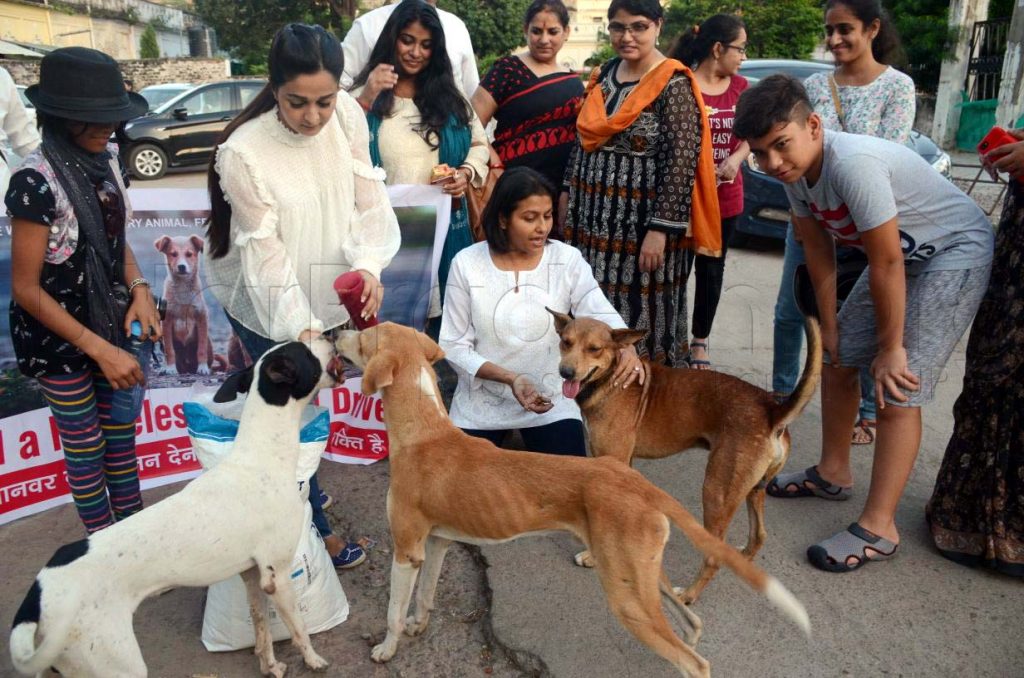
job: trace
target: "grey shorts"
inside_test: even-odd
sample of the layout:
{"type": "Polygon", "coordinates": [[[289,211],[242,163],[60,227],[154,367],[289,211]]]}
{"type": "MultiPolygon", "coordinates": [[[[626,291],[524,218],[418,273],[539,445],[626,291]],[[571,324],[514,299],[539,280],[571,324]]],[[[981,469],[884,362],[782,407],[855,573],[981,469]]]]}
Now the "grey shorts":
{"type": "MultiPolygon", "coordinates": [[[[895,402],[886,392],[885,403],[898,406],[918,407],[931,401],[945,365],[958,342],[970,325],[979,307],[988,283],[991,266],[987,264],[973,269],[927,272],[906,275],[906,306],[903,344],[907,352],[909,368],[920,380],[920,390],[904,392],[910,399],[904,403],[895,402]]],[[[838,317],[840,364],[845,367],[869,367],[877,354],[876,316],[868,280],[869,267],[863,272],[843,304],[838,317]]]]}

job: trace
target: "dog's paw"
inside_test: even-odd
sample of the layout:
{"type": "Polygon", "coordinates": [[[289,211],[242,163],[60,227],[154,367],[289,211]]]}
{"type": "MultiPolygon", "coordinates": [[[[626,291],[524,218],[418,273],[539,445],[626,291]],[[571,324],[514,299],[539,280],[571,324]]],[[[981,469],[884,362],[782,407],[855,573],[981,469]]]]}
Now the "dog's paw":
{"type": "Polygon", "coordinates": [[[311,650],[309,655],[304,657],[304,661],[307,667],[312,670],[318,672],[326,671],[329,666],[329,662],[311,650]]]}
{"type": "Polygon", "coordinates": [[[263,675],[273,676],[273,678],[284,678],[287,671],[287,666],[284,662],[276,661],[265,668],[261,667],[261,671],[263,675]]]}
{"type": "Polygon", "coordinates": [[[413,637],[420,635],[426,630],[429,622],[429,615],[428,615],[418,622],[413,615],[407,618],[404,631],[406,635],[413,637]]]}
{"type": "Polygon", "coordinates": [[[595,564],[593,557],[589,550],[584,550],[574,555],[573,560],[577,566],[588,568],[593,568],[595,564]]]}
{"type": "Polygon", "coordinates": [[[210,369],[207,364],[203,363],[198,366],[197,370],[197,374],[202,376],[206,376],[210,374],[210,369]]]}
{"type": "Polygon", "coordinates": [[[690,606],[697,600],[697,596],[691,592],[689,588],[685,588],[676,586],[678,587],[673,587],[673,592],[680,601],[685,605],[690,606]]]}
{"type": "Polygon", "coordinates": [[[395,654],[397,647],[397,641],[393,640],[389,636],[381,643],[375,646],[371,651],[371,658],[374,662],[381,663],[389,661],[395,654]]]}

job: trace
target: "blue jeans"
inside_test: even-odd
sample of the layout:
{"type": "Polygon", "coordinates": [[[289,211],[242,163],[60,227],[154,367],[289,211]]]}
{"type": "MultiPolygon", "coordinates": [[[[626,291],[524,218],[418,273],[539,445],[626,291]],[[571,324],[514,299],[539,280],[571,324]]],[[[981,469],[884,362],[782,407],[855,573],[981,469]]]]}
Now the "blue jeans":
{"type": "MultiPolygon", "coordinates": [[[[229,314],[225,312],[231,326],[254,363],[268,350],[279,343],[261,335],[245,327],[229,314]]],[[[325,538],[333,533],[322,506],[321,494],[315,472],[309,479],[309,496],[308,500],[312,509],[313,522],[322,538],[325,538]]]]}
{"type": "MultiPolygon", "coordinates": [[[[788,394],[794,390],[800,371],[800,361],[804,338],[804,318],[797,305],[794,290],[794,283],[797,266],[806,262],[803,246],[795,239],[793,225],[787,227],[783,271],[774,312],[773,369],[772,390],[777,393],[788,394]]],[[[874,383],[867,368],[861,368],[860,373],[861,400],[859,418],[876,420],[876,407],[874,383]]]]}

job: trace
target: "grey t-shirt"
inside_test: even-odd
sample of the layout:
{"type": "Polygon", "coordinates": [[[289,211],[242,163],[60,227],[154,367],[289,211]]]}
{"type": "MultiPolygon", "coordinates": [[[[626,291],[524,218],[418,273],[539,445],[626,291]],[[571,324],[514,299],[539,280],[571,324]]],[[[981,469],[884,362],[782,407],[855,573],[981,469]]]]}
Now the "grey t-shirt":
{"type": "Polygon", "coordinates": [[[796,216],[813,218],[841,244],[864,249],[859,235],[897,217],[905,263],[915,272],[970,269],[988,263],[992,256],[994,237],[990,222],[975,202],[933,168],[912,149],[883,139],[825,130],[822,174],[812,188],[805,178],[784,187],[796,216]]]}

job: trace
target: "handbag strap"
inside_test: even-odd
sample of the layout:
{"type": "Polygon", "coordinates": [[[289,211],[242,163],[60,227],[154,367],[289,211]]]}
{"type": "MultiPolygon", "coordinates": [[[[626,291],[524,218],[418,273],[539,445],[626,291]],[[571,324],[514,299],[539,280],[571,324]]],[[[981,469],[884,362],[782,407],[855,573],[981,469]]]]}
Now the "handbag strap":
{"type": "Polygon", "coordinates": [[[833,103],[841,129],[845,132],[846,131],[845,118],[843,109],[839,95],[837,84],[835,80],[834,75],[830,73],[828,77],[833,103]]]}

